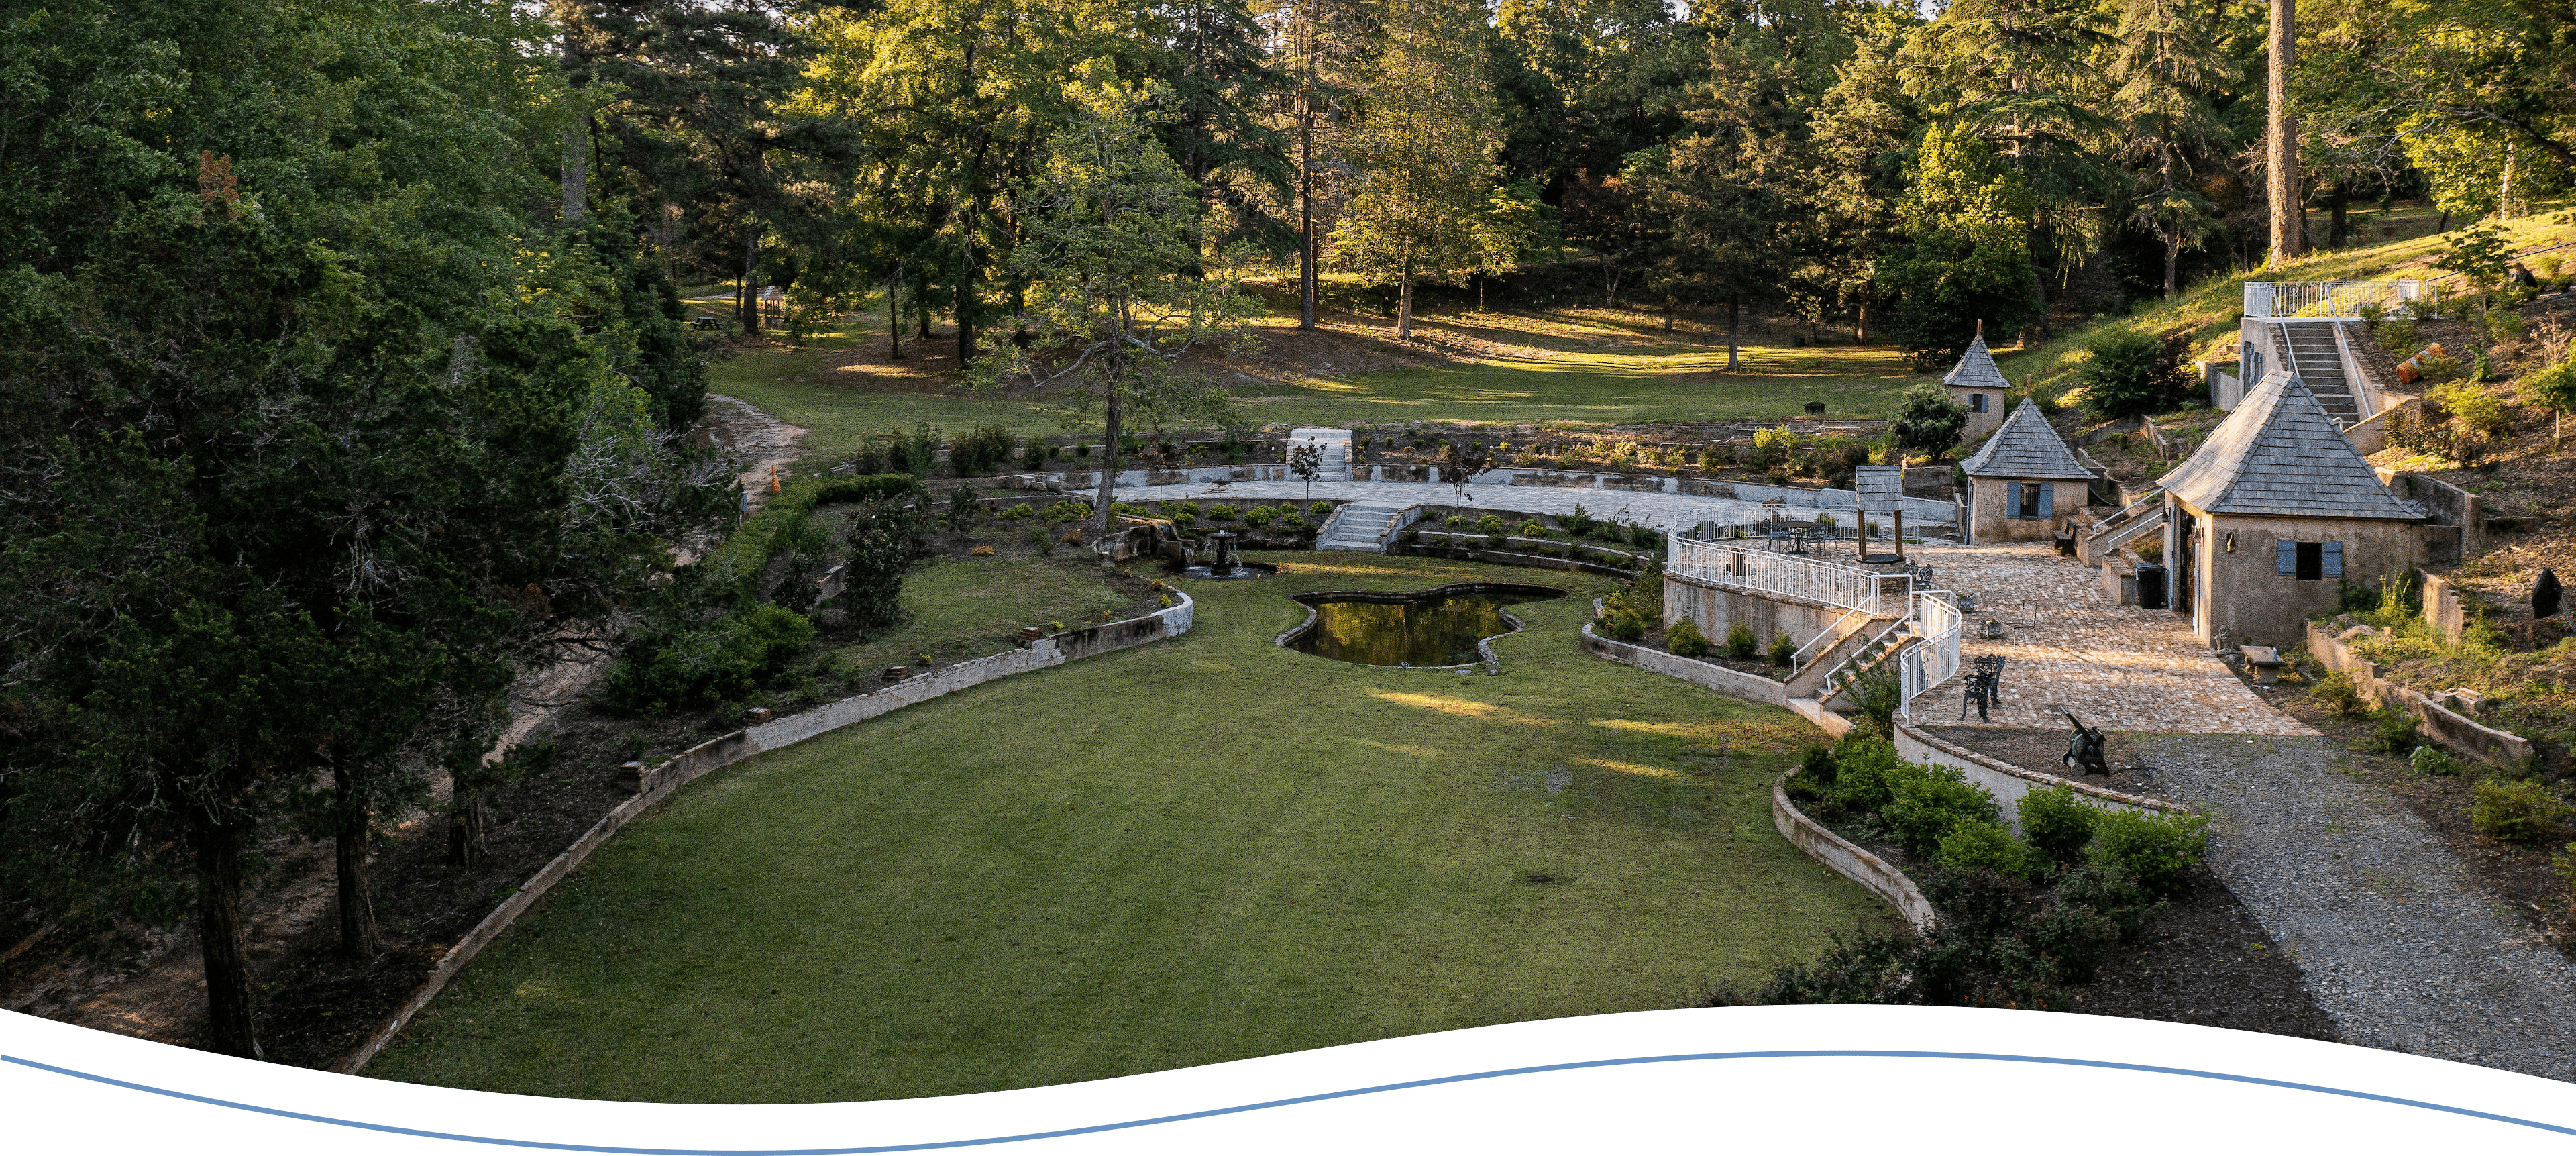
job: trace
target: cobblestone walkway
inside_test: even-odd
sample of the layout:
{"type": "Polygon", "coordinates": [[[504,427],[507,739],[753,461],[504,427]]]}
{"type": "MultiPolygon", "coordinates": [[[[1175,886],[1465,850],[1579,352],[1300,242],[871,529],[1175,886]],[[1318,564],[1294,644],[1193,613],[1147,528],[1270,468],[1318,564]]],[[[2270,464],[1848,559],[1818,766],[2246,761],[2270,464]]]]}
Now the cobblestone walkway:
{"type": "Polygon", "coordinates": [[[2325,737],[2138,736],[2131,739],[2170,796],[2204,810],[2215,820],[2209,864],[2275,940],[2265,950],[2291,949],[2318,1004],[2333,1017],[2345,1041],[2564,1080],[2576,1079],[2576,968],[2484,890],[2430,829],[2402,804],[2340,770],[2346,755],[2325,737]]]}
{"type": "MultiPolygon", "coordinates": [[[[2100,587],[2097,575],[2044,544],[1986,546],[1924,546],[1908,548],[1912,561],[1933,566],[1933,586],[1975,596],[1977,609],[1967,617],[1963,655],[1998,654],[2007,659],[1992,725],[2064,729],[2063,709],[2091,725],[2122,731],[2192,734],[2313,735],[2314,730],[2265,704],[2193,637],[2183,616],[2120,605],[2100,587]],[[2006,623],[2002,640],[1976,637],[1977,628],[1988,618],[2006,623]]],[[[1955,724],[1962,694],[1955,679],[1917,699],[1917,716],[1938,725],[1955,724]]]]}

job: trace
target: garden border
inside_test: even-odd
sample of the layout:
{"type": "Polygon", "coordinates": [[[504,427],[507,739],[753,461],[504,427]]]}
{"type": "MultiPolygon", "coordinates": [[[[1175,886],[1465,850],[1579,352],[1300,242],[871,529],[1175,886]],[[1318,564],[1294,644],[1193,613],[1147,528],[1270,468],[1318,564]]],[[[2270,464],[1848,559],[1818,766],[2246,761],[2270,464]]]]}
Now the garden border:
{"type": "Polygon", "coordinates": [[[1794,768],[1780,774],[1772,786],[1772,812],[1776,828],[1790,843],[1813,860],[1852,881],[1896,907],[1919,933],[1929,933],[1938,921],[1936,911],[1909,875],[1863,848],[1840,837],[1796,808],[1785,793],[1785,782],[1798,771],[1794,768]]]}
{"type": "Polygon", "coordinates": [[[2384,677],[2385,668],[2353,652],[2344,640],[2356,631],[2377,629],[2362,624],[2335,635],[2330,621],[2310,621],[2306,628],[2308,649],[2327,669],[2347,673],[2362,697],[2380,707],[2400,709],[2415,716],[2425,726],[2432,741],[2488,764],[2509,769],[2533,757],[2533,746],[2530,739],[2483,725],[2434,701],[2431,697],[2384,677]]]}
{"type": "Polygon", "coordinates": [[[353,1076],[396,1038],[408,1024],[474,958],[610,836],[690,782],[725,766],[911,705],[990,681],[1182,635],[1194,625],[1194,601],[1184,590],[1172,589],[1179,602],[1147,615],[1051,635],[1014,650],[960,663],[886,689],[854,696],[795,715],[729,733],[686,750],[642,776],[636,796],[616,806],[444,952],[423,983],[357,1047],[327,1070],[353,1076]]]}
{"type": "Polygon", "coordinates": [[[1581,627],[1581,647],[1609,660],[1698,685],[1706,689],[1766,705],[1789,708],[1790,698],[1786,684],[1714,664],[1597,635],[1588,621],[1581,627]]]}
{"type": "Polygon", "coordinates": [[[2033,791],[2062,787],[2119,809],[2182,814],[2196,814],[2192,808],[2172,801],[2118,792],[2022,767],[1953,744],[1900,719],[1895,721],[1893,742],[1900,757],[1913,761],[1944,765],[1962,771],[1969,781],[1987,790],[2002,809],[2006,825],[2020,836],[2017,802],[2033,791]]]}

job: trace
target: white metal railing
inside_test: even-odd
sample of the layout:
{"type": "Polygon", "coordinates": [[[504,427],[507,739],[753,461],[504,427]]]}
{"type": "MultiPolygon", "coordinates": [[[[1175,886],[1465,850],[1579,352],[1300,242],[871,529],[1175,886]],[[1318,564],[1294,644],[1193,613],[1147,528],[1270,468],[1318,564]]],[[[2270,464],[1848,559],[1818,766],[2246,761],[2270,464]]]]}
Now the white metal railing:
{"type": "Polygon", "coordinates": [[[1880,615],[1902,615],[1911,580],[1904,575],[1886,575],[1801,556],[1776,553],[1739,544],[1704,542],[1675,536],[1669,568],[1672,572],[1721,586],[1759,594],[1783,596],[1880,615]],[[1883,590],[1891,579],[1895,590],[1883,590]]]}
{"type": "Polygon", "coordinates": [[[1960,667],[1963,617],[1947,592],[1924,591],[1913,594],[1912,620],[1918,641],[1904,652],[1900,660],[1902,693],[1901,714],[1910,719],[1914,699],[1955,676],[1960,667]]]}
{"type": "Polygon", "coordinates": [[[2432,288],[2420,280],[2371,282],[2291,282],[2275,283],[2247,282],[2243,284],[2243,311],[2245,316],[2259,318],[2278,317],[2356,318],[2364,304],[2375,304],[2391,314],[2408,311],[2414,303],[2432,296],[2432,288]]]}
{"type": "Polygon", "coordinates": [[[1789,665],[1792,674],[1805,669],[1819,656],[1855,633],[1871,620],[1866,612],[1852,608],[1796,651],[1789,665]]]}

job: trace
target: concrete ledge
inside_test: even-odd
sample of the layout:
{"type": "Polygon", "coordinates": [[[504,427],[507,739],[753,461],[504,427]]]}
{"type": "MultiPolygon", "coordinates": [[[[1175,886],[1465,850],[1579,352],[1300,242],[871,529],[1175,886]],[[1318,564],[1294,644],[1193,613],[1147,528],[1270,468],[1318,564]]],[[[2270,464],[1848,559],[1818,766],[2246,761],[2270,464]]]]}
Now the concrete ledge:
{"type": "Polygon", "coordinates": [[[2417,718],[2435,742],[2463,755],[2499,767],[2518,766],[2533,756],[2533,744],[2526,738],[2479,723],[2383,676],[2384,669],[2353,652],[2345,638],[2359,640],[2370,627],[2358,627],[2342,636],[2330,634],[2331,624],[2311,621],[2307,626],[2308,651],[2329,668],[2349,675],[2362,698],[2377,708],[2403,710],[2417,718]]]}
{"type": "Polygon", "coordinates": [[[1938,921],[1934,909],[1911,878],[1873,854],[1833,833],[1798,810],[1785,794],[1785,781],[1797,773],[1793,768],[1776,779],[1773,787],[1772,813],[1777,831],[1808,857],[1860,885],[1896,908],[1919,933],[1929,933],[1938,921]]]}
{"type": "Polygon", "coordinates": [[[857,696],[713,739],[684,751],[646,774],[638,794],[610,811],[573,844],[538,871],[440,957],[427,979],[364,1041],[329,1070],[354,1075],[397,1036],[459,971],[614,833],[693,780],[744,759],[933,698],[1004,677],[1184,634],[1194,622],[1194,601],[1175,588],[1177,603],[1147,616],[1051,635],[1024,649],[958,664],[885,690],[857,696]]]}
{"type": "Polygon", "coordinates": [[[2194,814],[2190,807],[2171,801],[2117,792],[2006,763],[1953,744],[1901,720],[1895,725],[1894,746],[1905,760],[1947,766],[1962,771],[1968,781],[1989,791],[2001,806],[2005,823],[2017,834],[2021,834],[2016,803],[2030,792],[2064,786],[2108,808],[2174,814],[2194,814]]]}
{"type": "Polygon", "coordinates": [[[1484,563],[1585,573],[1621,579],[1633,579],[1637,572],[1597,563],[1531,554],[1489,550],[1434,546],[1415,543],[1389,542],[1382,552],[1392,555],[1424,556],[1484,563]]]}
{"type": "Polygon", "coordinates": [[[1710,663],[1596,635],[1588,621],[1581,629],[1582,648],[1616,662],[1686,681],[1731,696],[1784,708],[1789,706],[1788,689],[1785,684],[1710,663]]]}

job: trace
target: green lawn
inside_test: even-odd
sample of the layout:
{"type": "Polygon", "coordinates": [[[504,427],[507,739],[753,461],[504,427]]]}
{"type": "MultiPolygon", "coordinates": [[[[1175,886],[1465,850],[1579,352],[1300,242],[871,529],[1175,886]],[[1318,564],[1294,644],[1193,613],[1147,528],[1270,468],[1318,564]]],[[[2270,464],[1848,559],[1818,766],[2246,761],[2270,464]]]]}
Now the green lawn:
{"type": "MultiPolygon", "coordinates": [[[[861,672],[911,662],[926,652],[944,664],[1008,650],[1019,627],[1060,622],[1076,625],[1098,621],[1100,612],[1118,605],[1121,598],[1093,573],[1069,564],[1057,564],[1033,558],[990,557],[943,560],[920,568],[905,577],[903,603],[909,617],[892,629],[834,651],[847,667],[861,672]]],[[[1006,533],[1023,524],[1012,522],[996,533],[1006,533]]]]}
{"type": "Polygon", "coordinates": [[[1800,719],[1583,655],[1571,641],[1602,579],[1415,559],[1296,553],[1273,581],[1197,585],[1199,626],[1183,639],[1000,681],[768,755],[698,783],[615,838],[462,974],[368,1070],[377,1077],[531,1094],[662,1101],[787,1102],[939,1095],[1087,1080],[1478,1024],[1679,1006],[1712,980],[1753,981],[1824,946],[1829,931],[1883,926],[1889,914],[1862,890],[1805,860],[1771,828],[1768,782],[1815,733],[1800,719]],[[1305,588],[1414,589],[1469,577],[1560,584],[1577,596],[1515,608],[1532,629],[1497,641],[1502,677],[1393,673],[1289,652],[1269,642],[1304,613],[1283,596],[1305,588]]]}

